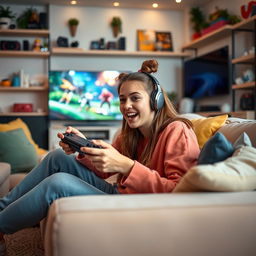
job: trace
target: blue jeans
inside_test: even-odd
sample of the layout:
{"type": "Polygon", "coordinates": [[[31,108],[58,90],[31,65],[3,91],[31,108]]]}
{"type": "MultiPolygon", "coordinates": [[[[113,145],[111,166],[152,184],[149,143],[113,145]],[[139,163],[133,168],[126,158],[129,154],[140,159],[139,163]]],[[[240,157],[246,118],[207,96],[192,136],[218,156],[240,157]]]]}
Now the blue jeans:
{"type": "Polygon", "coordinates": [[[46,217],[49,207],[53,201],[59,198],[64,197],[83,195],[112,194],[118,194],[117,188],[113,185],[108,183],[94,174],[94,173],[78,162],[73,155],[66,155],[62,150],[58,149],[48,154],[41,163],[30,172],[14,189],[7,194],[4,198],[0,199],[0,232],[7,234],[13,233],[21,229],[34,226],[41,220],[46,217]]]}

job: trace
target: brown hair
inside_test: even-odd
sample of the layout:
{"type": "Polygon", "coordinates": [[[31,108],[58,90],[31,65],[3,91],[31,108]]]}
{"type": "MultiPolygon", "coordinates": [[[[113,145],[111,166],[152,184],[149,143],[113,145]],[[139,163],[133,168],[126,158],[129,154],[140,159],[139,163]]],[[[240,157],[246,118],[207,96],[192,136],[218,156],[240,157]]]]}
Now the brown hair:
{"type": "MultiPolygon", "coordinates": [[[[165,91],[163,89],[164,104],[163,108],[157,111],[153,120],[150,133],[151,133],[150,139],[142,154],[140,158],[143,165],[149,166],[152,155],[160,133],[167,127],[167,125],[174,121],[179,121],[183,122],[190,128],[192,128],[192,122],[186,119],[178,117],[178,114],[173,105],[169,99],[165,91]]],[[[143,83],[148,94],[151,95],[154,88],[154,85],[151,78],[142,72],[148,73],[152,73],[157,72],[158,68],[158,62],[155,60],[147,60],[142,63],[141,68],[139,72],[129,73],[121,73],[118,77],[119,84],[118,89],[118,93],[120,93],[120,89],[123,83],[127,81],[139,81],[143,83]]],[[[138,129],[131,129],[124,118],[123,120],[121,134],[120,133],[122,143],[121,146],[121,153],[132,159],[137,159],[137,149],[139,141],[142,135],[138,129]]]]}

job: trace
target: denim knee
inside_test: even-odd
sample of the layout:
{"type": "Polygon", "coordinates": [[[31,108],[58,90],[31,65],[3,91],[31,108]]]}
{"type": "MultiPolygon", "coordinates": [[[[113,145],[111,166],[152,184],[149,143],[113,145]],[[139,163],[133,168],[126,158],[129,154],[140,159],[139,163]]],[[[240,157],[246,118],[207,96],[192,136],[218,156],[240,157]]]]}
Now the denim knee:
{"type": "Polygon", "coordinates": [[[61,197],[65,197],[70,196],[70,186],[72,182],[71,180],[75,177],[74,176],[70,174],[61,172],[59,173],[55,173],[48,177],[44,180],[44,189],[46,198],[49,203],[51,203],[56,199],[61,197]]]}

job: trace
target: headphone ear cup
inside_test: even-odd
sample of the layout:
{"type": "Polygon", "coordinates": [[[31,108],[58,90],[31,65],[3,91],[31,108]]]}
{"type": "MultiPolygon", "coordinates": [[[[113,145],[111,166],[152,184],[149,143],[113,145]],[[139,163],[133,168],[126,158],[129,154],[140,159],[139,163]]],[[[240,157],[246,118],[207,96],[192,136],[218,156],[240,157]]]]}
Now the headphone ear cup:
{"type": "Polygon", "coordinates": [[[162,91],[158,91],[155,97],[155,105],[157,109],[155,110],[159,110],[163,107],[164,103],[164,99],[162,91]]]}
{"type": "Polygon", "coordinates": [[[156,97],[156,92],[157,94],[156,90],[153,90],[151,94],[150,101],[150,103],[151,109],[155,111],[156,109],[157,111],[156,97]]]}
{"type": "Polygon", "coordinates": [[[152,91],[151,96],[150,102],[151,108],[151,109],[156,111],[161,109],[163,107],[164,103],[164,99],[162,91],[159,85],[155,85],[158,87],[156,89],[152,91]]]}

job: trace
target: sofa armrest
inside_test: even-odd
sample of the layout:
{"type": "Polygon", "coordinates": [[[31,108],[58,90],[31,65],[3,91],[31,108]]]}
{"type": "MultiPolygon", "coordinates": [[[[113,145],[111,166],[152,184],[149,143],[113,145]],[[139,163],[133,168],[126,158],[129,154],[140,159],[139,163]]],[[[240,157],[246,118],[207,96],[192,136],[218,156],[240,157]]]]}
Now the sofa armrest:
{"type": "Polygon", "coordinates": [[[10,179],[11,167],[9,163],[1,162],[0,163],[0,197],[2,197],[8,193],[9,192],[10,184],[10,179]]]}
{"type": "Polygon", "coordinates": [[[71,255],[98,255],[125,256],[138,255],[142,256],[169,255],[189,255],[193,256],[204,255],[230,255],[234,256],[243,255],[251,256],[255,255],[256,249],[255,239],[256,233],[256,191],[252,192],[224,193],[153,194],[135,195],[84,196],[64,198],[56,200],[51,206],[48,214],[44,239],[46,255],[62,256],[71,255]]]}

